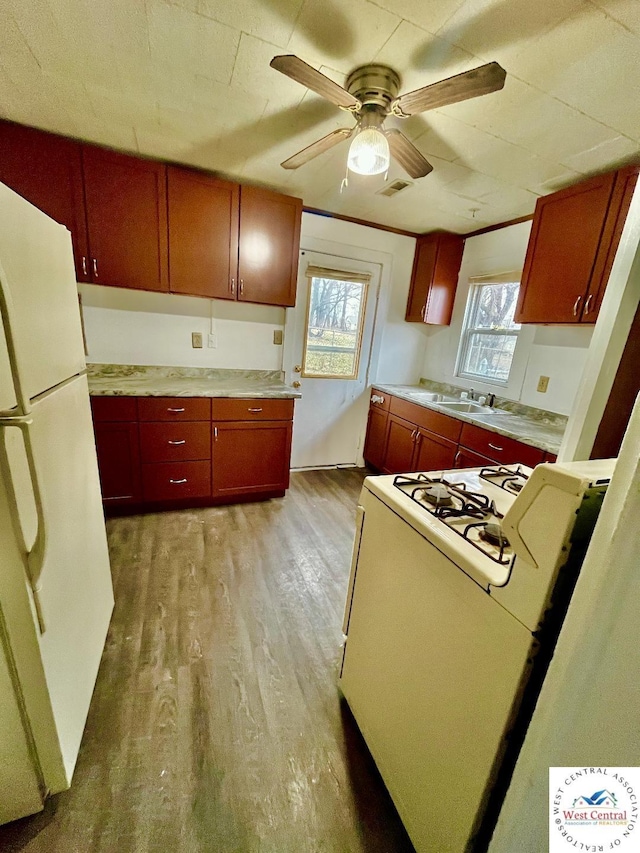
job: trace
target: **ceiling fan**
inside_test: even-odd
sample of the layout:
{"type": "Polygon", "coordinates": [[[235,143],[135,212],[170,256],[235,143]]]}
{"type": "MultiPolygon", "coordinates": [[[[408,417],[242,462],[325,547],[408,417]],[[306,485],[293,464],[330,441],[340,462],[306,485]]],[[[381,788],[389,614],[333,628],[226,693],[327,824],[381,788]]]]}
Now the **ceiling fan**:
{"type": "Polygon", "coordinates": [[[392,155],[413,179],[424,177],[432,171],[433,167],[406,136],[398,129],[383,129],[384,120],[390,115],[402,118],[503,89],[507,72],[495,61],[463,73],[399,96],[400,77],[392,68],[378,64],[370,64],[358,67],[347,77],[344,88],[294,55],[281,55],[273,58],[270,66],[354,115],[357,123],[353,128],[338,128],[281,163],[285,169],[296,169],[355,134],[348,154],[348,170],[369,176],[387,171],[392,155]]]}

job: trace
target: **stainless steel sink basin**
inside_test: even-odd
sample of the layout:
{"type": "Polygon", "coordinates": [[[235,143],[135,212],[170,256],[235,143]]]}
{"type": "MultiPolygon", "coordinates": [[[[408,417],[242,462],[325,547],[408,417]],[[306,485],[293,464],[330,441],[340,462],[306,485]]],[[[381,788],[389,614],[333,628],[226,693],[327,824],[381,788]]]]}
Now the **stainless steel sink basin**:
{"type": "Polygon", "coordinates": [[[483,406],[471,401],[454,401],[448,402],[444,401],[437,404],[439,407],[455,411],[464,413],[488,415],[488,414],[492,414],[496,411],[486,406],[483,406]]]}

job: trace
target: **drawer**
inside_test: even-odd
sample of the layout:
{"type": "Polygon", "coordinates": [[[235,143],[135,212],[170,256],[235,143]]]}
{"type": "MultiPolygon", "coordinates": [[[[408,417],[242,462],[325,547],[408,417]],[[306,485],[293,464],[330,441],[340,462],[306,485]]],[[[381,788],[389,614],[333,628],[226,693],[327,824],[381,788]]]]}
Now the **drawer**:
{"type": "Polygon", "coordinates": [[[197,421],[210,420],[211,406],[211,399],[199,397],[192,398],[148,397],[138,399],[138,412],[140,421],[197,421]]]}
{"type": "Polygon", "coordinates": [[[498,462],[507,464],[520,463],[533,467],[543,461],[544,451],[510,438],[473,425],[464,424],[460,439],[460,446],[472,450],[498,462]]]}
{"type": "Polygon", "coordinates": [[[385,411],[389,410],[391,400],[391,396],[386,392],[374,388],[371,389],[370,400],[370,405],[375,408],[385,411]]]}
{"type": "Polygon", "coordinates": [[[91,398],[91,405],[93,420],[97,422],[136,421],[138,417],[137,408],[137,397],[95,396],[91,398]]]}
{"type": "Polygon", "coordinates": [[[142,465],[142,475],[143,497],[144,501],[169,501],[193,498],[206,497],[211,496],[211,464],[209,460],[203,461],[148,463],[142,465]]]}
{"type": "Polygon", "coordinates": [[[157,422],[145,422],[140,424],[140,440],[142,461],[146,463],[153,462],[167,462],[193,460],[205,460],[210,459],[211,451],[211,424],[209,420],[204,422],[185,422],[179,423],[157,422]]]}
{"type": "Polygon", "coordinates": [[[293,409],[294,403],[293,399],[265,399],[213,398],[212,403],[212,420],[217,421],[279,420],[291,420],[293,416],[293,409]]]}
{"type": "Polygon", "coordinates": [[[391,397],[389,412],[442,437],[447,438],[454,442],[458,442],[462,428],[462,422],[447,415],[423,407],[411,402],[395,397],[391,397]]]}

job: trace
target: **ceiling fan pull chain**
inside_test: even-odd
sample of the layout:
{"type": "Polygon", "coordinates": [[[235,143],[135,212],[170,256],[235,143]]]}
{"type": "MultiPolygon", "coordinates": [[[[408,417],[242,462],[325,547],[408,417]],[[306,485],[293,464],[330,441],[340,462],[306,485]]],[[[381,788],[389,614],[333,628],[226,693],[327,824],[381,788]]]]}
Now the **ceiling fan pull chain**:
{"type": "Polygon", "coordinates": [[[340,189],[340,193],[342,193],[345,188],[348,188],[348,176],[349,172],[348,163],[347,165],[345,175],[345,176],[341,182],[340,189]]]}

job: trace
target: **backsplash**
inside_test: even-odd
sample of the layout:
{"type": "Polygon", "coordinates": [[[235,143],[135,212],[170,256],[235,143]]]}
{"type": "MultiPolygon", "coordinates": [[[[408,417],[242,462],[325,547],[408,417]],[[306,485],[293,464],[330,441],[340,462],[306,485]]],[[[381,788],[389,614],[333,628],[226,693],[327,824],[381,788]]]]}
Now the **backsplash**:
{"type": "MultiPolygon", "coordinates": [[[[566,426],[568,420],[567,416],[528,406],[518,402],[502,398],[496,395],[494,407],[505,411],[524,416],[537,421],[562,428],[566,426]]],[[[461,392],[468,390],[460,387],[426,378],[420,378],[419,384],[432,392],[450,396],[459,397],[461,392]]]]}

